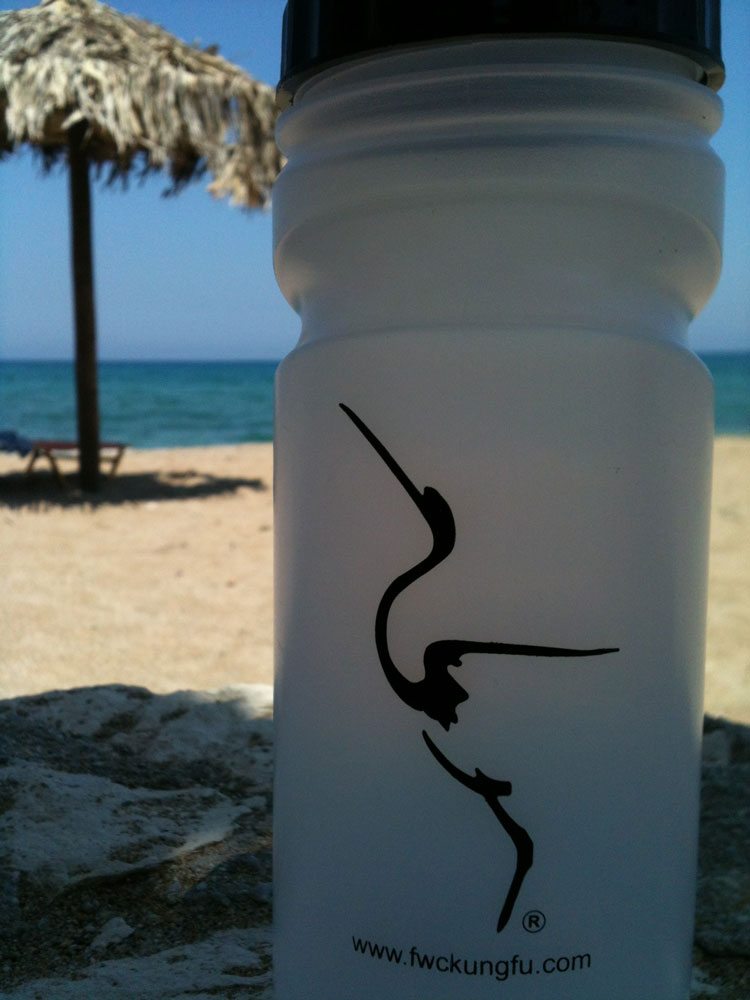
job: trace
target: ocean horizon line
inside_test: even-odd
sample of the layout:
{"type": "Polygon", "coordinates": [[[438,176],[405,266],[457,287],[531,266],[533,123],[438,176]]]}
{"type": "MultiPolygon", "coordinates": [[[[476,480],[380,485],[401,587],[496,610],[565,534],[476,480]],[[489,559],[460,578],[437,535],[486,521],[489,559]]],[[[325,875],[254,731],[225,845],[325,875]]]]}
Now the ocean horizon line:
{"type": "MultiPolygon", "coordinates": [[[[267,357],[219,358],[204,357],[198,358],[178,358],[170,357],[148,358],[118,358],[98,357],[97,364],[218,364],[279,364],[287,355],[276,358],[267,357]]],[[[58,358],[32,357],[6,357],[0,356],[0,364],[4,363],[19,364],[27,363],[40,364],[72,364],[76,359],[72,357],[58,358]]],[[[716,349],[703,349],[687,348],[699,357],[728,356],[750,355],[750,344],[746,347],[735,347],[716,349]]]]}
{"type": "MultiPolygon", "coordinates": [[[[101,358],[97,359],[97,364],[274,364],[278,365],[284,358],[267,358],[260,358],[120,358],[101,358]]],[[[0,364],[73,364],[76,359],[73,358],[0,357],[0,364]]]]}

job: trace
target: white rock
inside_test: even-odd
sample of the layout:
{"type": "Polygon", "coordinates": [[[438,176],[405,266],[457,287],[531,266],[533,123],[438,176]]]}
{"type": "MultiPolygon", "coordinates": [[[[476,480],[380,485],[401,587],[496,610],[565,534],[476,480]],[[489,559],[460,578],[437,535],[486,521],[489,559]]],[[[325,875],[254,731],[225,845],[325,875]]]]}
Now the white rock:
{"type": "Polygon", "coordinates": [[[0,768],[0,781],[18,785],[14,804],[0,818],[0,840],[5,846],[8,861],[14,870],[30,875],[33,881],[55,890],[86,878],[120,874],[150,868],[176,856],[225,838],[236,818],[247,811],[247,804],[233,804],[217,790],[199,787],[175,790],[132,789],[95,775],[59,772],[25,760],[0,768]]]}
{"type": "Polygon", "coordinates": [[[173,948],[154,954],[99,962],[77,971],[75,980],[55,978],[37,979],[9,991],[0,993],[0,1000],[122,1000],[219,1000],[222,996],[234,997],[241,986],[247,990],[241,995],[254,1000],[270,1000],[270,974],[261,970],[270,947],[268,933],[263,931],[230,929],[212,935],[203,941],[173,948]]]}
{"type": "Polygon", "coordinates": [[[713,997],[719,996],[720,989],[706,981],[705,976],[701,970],[694,968],[692,978],[690,995],[692,1000],[698,1000],[698,998],[713,997]]]}
{"type": "Polygon", "coordinates": [[[107,922],[100,932],[92,942],[90,946],[90,951],[102,951],[111,945],[121,942],[134,933],[134,928],[129,925],[126,921],[119,917],[114,917],[107,922]]]}
{"type": "Polygon", "coordinates": [[[702,754],[704,764],[710,766],[727,767],[730,762],[730,741],[728,733],[724,730],[718,729],[703,735],[702,754]]]}
{"type": "MultiPolygon", "coordinates": [[[[247,735],[248,723],[270,730],[273,707],[273,687],[265,684],[240,684],[203,692],[187,690],[156,696],[146,689],[115,685],[46,692],[43,697],[33,699],[33,718],[35,722],[57,731],[76,736],[100,737],[103,731],[112,730],[109,741],[121,747],[135,746],[144,760],[161,761],[174,759],[189,761],[223,752],[222,757],[247,735]]],[[[14,699],[10,704],[32,699],[14,699]]]]}
{"type": "Polygon", "coordinates": [[[6,731],[4,766],[0,766],[0,793],[10,804],[0,816],[0,838],[7,870],[27,875],[34,886],[54,892],[86,878],[117,875],[147,869],[226,838],[238,819],[248,814],[267,813],[272,767],[272,688],[267,685],[242,685],[205,692],[182,691],[158,696],[143,688],[112,685],[61,691],[0,702],[0,744],[6,731]],[[216,786],[227,773],[252,782],[263,794],[228,797],[216,786]]]}

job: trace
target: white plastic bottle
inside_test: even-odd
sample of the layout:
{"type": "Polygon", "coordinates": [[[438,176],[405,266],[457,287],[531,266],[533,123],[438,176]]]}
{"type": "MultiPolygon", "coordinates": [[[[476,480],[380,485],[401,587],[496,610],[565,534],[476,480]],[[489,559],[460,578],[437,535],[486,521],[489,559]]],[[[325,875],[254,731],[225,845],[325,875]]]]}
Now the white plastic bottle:
{"type": "Polygon", "coordinates": [[[713,420],[710,376],[685,344],[687,327],[715,287],[720,267],[723,169],[708,142],[721,121],[718,1],[575,4],[492,3],[420,5],[425,21],[385,0],[356,5],[293,0],[288,11],[284,92],[294,100],[279,121],[278,140],[289,161],[274,190],[275,258],[280,287],[303,321],[300,342],[278,371],[275,444],[277,627],[275,843],[275,996],[281,1000],[684,1000],[689,992],[697,838],[708,517],[713,420]]]}

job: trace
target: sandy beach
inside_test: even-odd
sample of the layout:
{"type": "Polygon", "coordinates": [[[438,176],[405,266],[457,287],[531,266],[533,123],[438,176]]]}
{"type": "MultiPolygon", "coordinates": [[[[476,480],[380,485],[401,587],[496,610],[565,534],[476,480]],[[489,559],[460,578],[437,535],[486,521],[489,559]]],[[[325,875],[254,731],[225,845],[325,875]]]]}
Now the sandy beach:
{"type": "Polygon", "coordinates": [[[128,450],[116,478],[105,483],[98,504],[84,505],[59,489],[45,469],[25,480],[21,458],[0,455],[0,698],[52,689],[116,682],[144,686],[155,692],[219,687],[239,682],[271,682],[272,673],[272,445],[251,445],[172,450],[128,450]]]}
{"type": "MultiPolygon", "coordinates": [[[[73,491],[61,492],[45,469],[26,479],[21,458],[0,454],[0,698],[64,688],[116,682],[144,686],[155,692],[215,688],[236,683],[272,682],[272,445],[249,445],[127,452],[116,478],[108,482],[95,504],[82,504],[73,491]]],[[[706,711],[750,723],[750,438],[724,437],[716,442],[708,627],[706,711]]]]}

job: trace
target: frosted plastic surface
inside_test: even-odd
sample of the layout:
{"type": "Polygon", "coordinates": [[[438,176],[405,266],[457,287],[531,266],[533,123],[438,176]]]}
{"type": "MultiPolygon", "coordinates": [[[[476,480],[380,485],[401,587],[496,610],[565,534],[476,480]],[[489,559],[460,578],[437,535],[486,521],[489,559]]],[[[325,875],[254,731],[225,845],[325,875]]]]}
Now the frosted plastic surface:
{"type": "Polygon", "coordinates": [[[722,170],[708,143],[720,119],[719,100],[692,80],[685,60],[628,46],[580,43],[587,72],[570,73],[569,48],[529,43],[498,67],[506,43],[491,42],[430,52],[363,64],[310,89],[282,120],[279,136],[289,160],[275,191],[276,266],[281,287],[302,318],[301,343],[278,370],[276,433],[277,779],[275,793],[275,979],[277,1000],[480,1000],[501,995],[512,1000],[684,1000],[688,997],[696,853],[712,418],[711,379],[683,342],[689,321],[710,295],[720,264],[722,170]]]}

